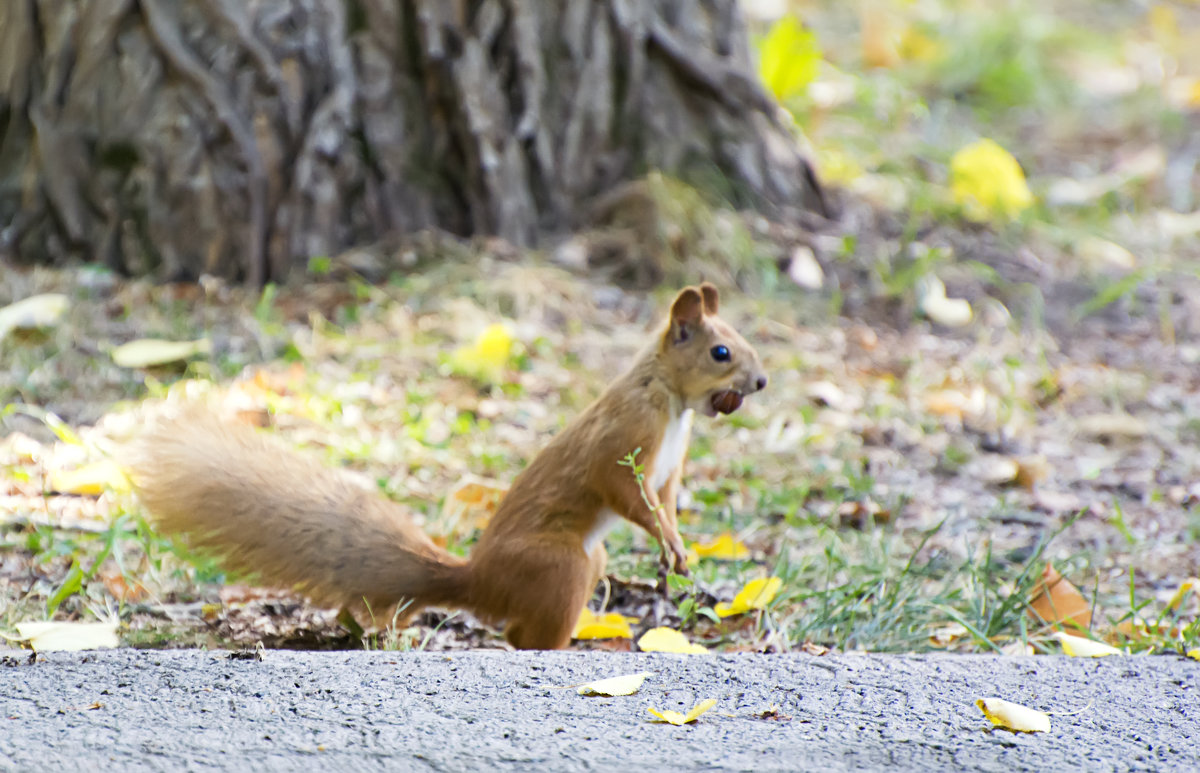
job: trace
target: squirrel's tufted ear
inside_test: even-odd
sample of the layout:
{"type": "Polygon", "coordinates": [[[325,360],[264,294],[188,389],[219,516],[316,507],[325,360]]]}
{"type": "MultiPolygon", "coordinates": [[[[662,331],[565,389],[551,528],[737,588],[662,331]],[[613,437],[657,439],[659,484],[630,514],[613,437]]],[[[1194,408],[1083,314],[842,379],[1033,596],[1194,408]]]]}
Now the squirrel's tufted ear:
{"type": "Polygon", "coordinates": [[[690,338],[693,330],[699,323],[704,313],[705,300],[700,291],[693,287],[686,287],[678,295],[672,305],[670,315],[670,335],[673,343],[683,343],[690,338]]]}
{"type": "Polygon", "coordinates": [[[700,286],[700,291],[703,297],[704,313],[708,315],[714,315],[718,313],[719,303],[719,293],[717,287],[709,282],[703,282],[700,286]]]}

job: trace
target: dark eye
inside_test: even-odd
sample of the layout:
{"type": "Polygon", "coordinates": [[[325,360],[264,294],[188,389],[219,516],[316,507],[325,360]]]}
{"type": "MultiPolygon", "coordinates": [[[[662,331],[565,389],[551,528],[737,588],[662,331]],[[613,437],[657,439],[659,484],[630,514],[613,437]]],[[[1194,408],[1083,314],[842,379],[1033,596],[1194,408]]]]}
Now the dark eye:
{"type": "Polygon", "coordinates": [[[726,362],[730,360],[730,351],[725,345],[716,345],[710,351],[712,358],[719,362],[726,362]]]}

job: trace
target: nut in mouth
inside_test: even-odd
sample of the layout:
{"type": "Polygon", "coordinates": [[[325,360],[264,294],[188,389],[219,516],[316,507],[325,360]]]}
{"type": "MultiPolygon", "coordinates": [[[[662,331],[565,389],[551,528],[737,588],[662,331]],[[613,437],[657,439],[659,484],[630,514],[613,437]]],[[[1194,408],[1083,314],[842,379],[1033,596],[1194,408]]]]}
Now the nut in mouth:
{"type": "Polygon", "coordinates": [[[739,391],[733,390],[723,390],[712,394],[710,400],[714,413],[729,414],[738,409],[742,405],[743,397],[739,391]]]}

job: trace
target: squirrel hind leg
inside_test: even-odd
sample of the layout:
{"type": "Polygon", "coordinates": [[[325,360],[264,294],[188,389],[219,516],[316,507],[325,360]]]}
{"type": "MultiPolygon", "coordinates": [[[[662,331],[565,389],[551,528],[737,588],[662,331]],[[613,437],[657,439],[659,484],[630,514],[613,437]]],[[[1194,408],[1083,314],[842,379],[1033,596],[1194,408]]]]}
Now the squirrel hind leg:
{"type": "Polygon", "coordinates": [[[505,637],[517,649],[561,649],[569,645],[571,634],[582,610],[595,586],[592,577],[595,567],[584,552],[581,541],[568,539],[563,541],[539,540],[535,549],[513,551],[504,556],[488,556],[506,568],[503,572],[490,572],[485,568],[475,576],[493,578],[485,592],[475,597],[483,602],[477,609],[487,617],[506,620],[505,637]],[[505,578],[500,584],[495,582],[496,576],[505,578]]]}

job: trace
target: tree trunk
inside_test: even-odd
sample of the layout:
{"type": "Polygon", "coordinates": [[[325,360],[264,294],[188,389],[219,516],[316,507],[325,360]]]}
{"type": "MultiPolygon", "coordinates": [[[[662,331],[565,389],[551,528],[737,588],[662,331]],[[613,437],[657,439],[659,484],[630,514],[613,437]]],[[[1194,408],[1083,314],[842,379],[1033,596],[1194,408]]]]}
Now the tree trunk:
{"type": "Polygon", "coordinates": [[[788,127],[757,82],[737,0],[196,0],[3,0],[0,11],[0,252],[25,262],[99,261],[123,272],[179,277],[210,273],[256,283],[283,278],[294,265],[393,233],[436,227],[458,234],[491,234],[527,246],[543,233],[581,225],[588,201],[653,167],[688,180],[719,180],[735,202],[780,211],[820,207],[820,190],[788,127]]]}

